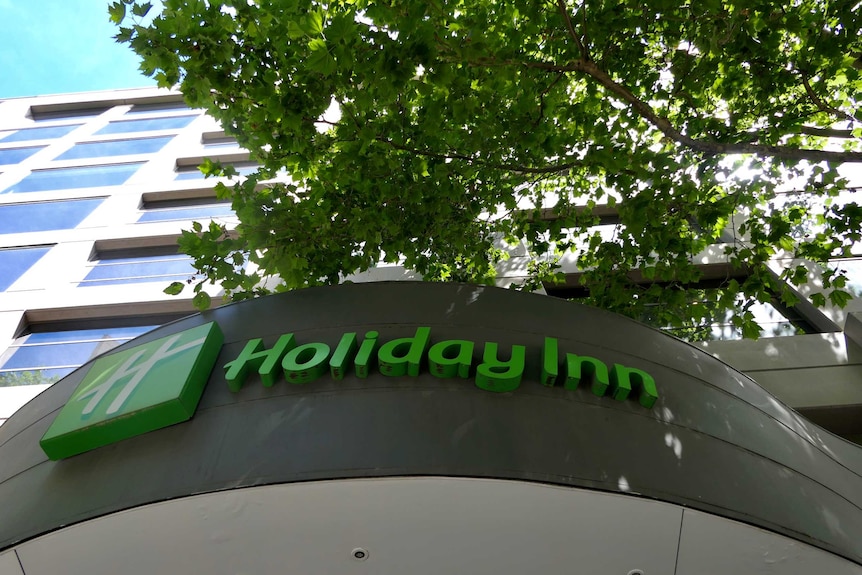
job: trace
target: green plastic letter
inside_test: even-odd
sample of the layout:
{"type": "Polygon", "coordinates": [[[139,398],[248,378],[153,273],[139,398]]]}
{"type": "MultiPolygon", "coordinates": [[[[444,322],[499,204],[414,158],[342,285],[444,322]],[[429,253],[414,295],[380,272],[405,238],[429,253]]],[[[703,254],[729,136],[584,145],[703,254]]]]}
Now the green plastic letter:
{"type": "Polygon", "coordinates": [[[346,374],[347,368],[346,366],[351,357],[357,350],[357,340],[356,333],[347,333],[342,336],[329,362],[332,377],[336,380],[341,380],[346,374]]]}
{"type": "Polygon", "coordinates": [[[513,345],[510,359],[504,362],[497,359],[498,344],[489,342],[485,344],[483,355],[483,363],[477,367],[476,385],[484,390],[499,392],[509,392],[518,388],[525,368],[526,347],[522,345],[513,345]]]}
{"type": "Polygon", "coordinates": [[[290,350],[283,359],[282,364],[285,376],[289,383],[308,383],[318,378],[325,372],[331,348],[325,343],[308,343],[290,350]]]}
{"type": "Polygon", "coordinates": [[[296,345],[293,334],[281,335],[273,348],[268,350],[264,349],[262,339],[250,339],[238,357],[224,365],[226,372],[225,376],[230,390],[236,393],[243,386],[250,370],[257,370],[265,387],[270,387],[274,384],[276,377],[276,368],[286,353],[296,345]]]}
{"type": "Polygon", "coordinates": [[[370,331],[365,334],[365,338],[360,346],[354,361],[355,371],[357,377],[364,378],[368,377],[370,360],[377,345],[378,332],[374,331],[370,331]]]}
{"type": "Polygon", "coordinates": [[[428,353],[429,369],[432,375],[441,378],[451,378],[457,376],[468,379],[472,364],[474,343],[466,340],[448,340],[433,344],[428,353]]]}
{"type": "Polygon", "coordinates": [[[638,400],[641,405],[647,409],[652,408],[658,398],[657,390],[654,379],[647,373],[641,370],[634,368],[626,367],[619,364],[615,364],[611,373],[611,380],[612,392],[614,399],[621,401],[627,398],[632,389],[632,382],[639,388],[638,400]]]}
{"type": "Polygon", "coordinates": [[[387,376],[402,376],[406,374],[413,376],[418,376],[423,356],[428,346],[430,335],[430,327],[418,327],[414,337],[400,338],[387,342],[381,346],[378,355],[378,361],[380,372],[387,376]]]}
{"type": "Polygon", "coordinates": [[[558,348],[558,343],[556,338],[545,337],[544,341],[543,352],[543,364],[541,376],[541,384],[548,386],[553,386],[558,376],[559,363],[558,348]]]}
{"type": "Polygon", "coordinates": [[[566,354],[566,363],[567,369],[566,380],[564,385],[566,389],[576,389],[582,379],[592,382],[591,390],[596,395],[601,397],[605,394],[609,384],[609,379],[607,366],[601,361],[595,358],[587,356],[579,356],[575,354],[566,354]]]}

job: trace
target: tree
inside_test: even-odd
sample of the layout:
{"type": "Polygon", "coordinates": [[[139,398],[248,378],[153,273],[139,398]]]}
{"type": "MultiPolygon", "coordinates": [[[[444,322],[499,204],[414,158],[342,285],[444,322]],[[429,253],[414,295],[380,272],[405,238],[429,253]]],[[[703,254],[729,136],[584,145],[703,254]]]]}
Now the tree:
{"type": "MultiPolygon", "coordinates": [[[[641,318],[647,306],[660,323],[702,322],[718,309],[735,309],[734,322],[757,336],[747,306],[776,296],[789,305],[796,298],[783,279],[800,286],[808,271],[793,263],[775,275],[765,265],[779,251],[817,263],[848,254],[860,237],[862,207],[841,195],[848,183],[836,171],[841,164],[862,161],[862,78],[862,13],[855,0],[648,2],[596,0],[332,0],[164,0],[163,12],[146,21],[149,3],[119,0],[110,7],[111,18],[121,26],[117,38],[142,56],[142,70],[167,88],[178,85],[190,106],[205,108],[252,153],[261,170],[230,188],[219,184],[217,193],[230,198],[241,222],[234,235],[216,224],[184,233],[181,243],[203,273],[239,299],[259,294],[264,276],[279,276],[281,290],[332,282],[382,261],[397,261],[433,280],[490,281],[501,253],[492,242],[501,235],[526,241],[536,260],[528,285],[554,280],[557,256],[576,252],[592,303],[641,318]],[[726,247],[726,260],[743,274],[724,283],[710,301],[690,300],[701,274],[693,258],[731,228],[736,235],[726,247]],[[615,207],[619,218],[612,234],[601,234],[596,206],[615,207]],[[260,184],[280,173],[289,175],[289,183],[260,184]]],[[[823,282],[833,305],[848,300],[841,271],[825,269],[823,282]]],[[[201,169],[212,174],[231,174],[230,170],[209,162],[201,169]]]]}

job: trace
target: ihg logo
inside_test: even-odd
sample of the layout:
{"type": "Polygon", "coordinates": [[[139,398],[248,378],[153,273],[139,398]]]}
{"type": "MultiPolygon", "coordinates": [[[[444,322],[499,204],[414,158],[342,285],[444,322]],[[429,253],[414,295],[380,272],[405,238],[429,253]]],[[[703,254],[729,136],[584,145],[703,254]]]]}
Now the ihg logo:
{"type": "Polygon", "coordinates": [[[223,336],[217,324],[213,322],[102,357],[95,362],[40,441],[42,448],[51,460],[57,460],[187,420],[193,415],[223,342],[223,336]]]}

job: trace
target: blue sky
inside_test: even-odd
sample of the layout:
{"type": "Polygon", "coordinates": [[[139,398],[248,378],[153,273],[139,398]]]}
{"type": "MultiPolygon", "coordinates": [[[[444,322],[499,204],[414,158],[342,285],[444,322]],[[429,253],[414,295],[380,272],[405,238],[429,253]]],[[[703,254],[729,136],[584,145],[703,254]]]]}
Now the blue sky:
{"type": "Polygon", "coordinates": [[[109,0],[0,0],[0,99],[14,97],[108,89],[154,86],[155,82],[141,74],[138,69],[138,57],[125,45],[118,44],[112,39],[117,29],[109,22],[107,8],[109,0]]]}

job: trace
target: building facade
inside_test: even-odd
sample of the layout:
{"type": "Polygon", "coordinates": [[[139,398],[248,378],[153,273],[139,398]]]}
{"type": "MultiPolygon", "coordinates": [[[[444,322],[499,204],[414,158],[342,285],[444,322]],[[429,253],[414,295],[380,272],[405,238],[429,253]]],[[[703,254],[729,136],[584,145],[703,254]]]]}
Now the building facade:
{"type": "MultiPolygon", "coordinates": [[[[162,293],[168,283],[195,278],[189,258],[176,252],[176,238],[192,221],[214,218],[229,225],[236,223],[229,204],[215,198],[212,179],[204,179],[196,167],[207,156],[244,168],[249,156],[203,112],[186,108],[179,93],[153,89],[128,90],[0,100],[0,361],[0,424],[30,398],[89,359],[156,326],[193,312],[190,290],[178,297],[162,293]]],[[[718,323],[710,328],[719,341],[699,342],[699,346],[751,376],[781,400],[832,431],[850,439],[862,439],[862,367],[857,310],[862,310],[862,298],[855,298],[846,309],[815,309],[806,298],[817,290],[816,281],[801,290],[802,303],[791,310],[761,306],[758,312],[766,336],[757,341],[733,341],[737,335],[730,325],[718,323]]],[[[498,285],[505,287],[526,275],[527,254],[522,246],[506,246],[512,256],[500,265],[498,285]]],[[[562,261],[569,280],[563,285],[547,286],[548,295],[567,298],[579,296],[577,262],[562,261]]],[[[728,276],[720,245],[703,255],[705,278],[728,276]]],[[[350,279],[357,281],[416,279],[397,267],[380,267],[350,279]]],[[[855,273],[862,259],[835,262],[855,273]]],[[[221,303],[217,286],[207,286],[216,306],[221,303]]]]}
{"type": "MultiPolygon", "coordinates": [[[[196,315],[189,293],[165,295],[169,282],[195,282],[190,258],[177,252],[176,239],[194,221],[215,219],[231,228],[237,219],[196,167],[206,157],[249,168],[249,156],[203,112],[186,108],[179,93],[145,89],[0,100],[0,504],[0,575],[111,572],[279,572],[285,569],[331,573],[503,573],[577,566],[582,572],[694,575],[723,572],[862,574],[862,448],[862,379],[862,297],[843,309],[816,310],[806,298],[818,290],[815,273],[796,308],[760,307],[764,338],[741,342],[726,323],[710,326],[715,339],[689,344],[617,315],[560,300],[579,296],[577,262],[562,261],[569,280],[538,295],[459,284],[392,283],[417,278],[396,266],[382,266],[350,278],[356,284],[306,290],[224,306],[218,286],[207,286],[215,309],[196,315]],[[180,414],[153,415],[147,394],[196,380],[175,397],[180,414]],[[201,345],[207,348],[205,366],[194,356],[172,364],[201,345]]],[[[528,251],[516,244],[497,272],[501,288],[526,277],[528,251]]],[[[702,256],[706,280],[728,275],[720,244],[702,256]]],[[[853,271],[855,259],[839,263],[853,271]]]]}

